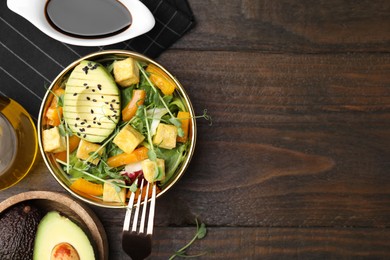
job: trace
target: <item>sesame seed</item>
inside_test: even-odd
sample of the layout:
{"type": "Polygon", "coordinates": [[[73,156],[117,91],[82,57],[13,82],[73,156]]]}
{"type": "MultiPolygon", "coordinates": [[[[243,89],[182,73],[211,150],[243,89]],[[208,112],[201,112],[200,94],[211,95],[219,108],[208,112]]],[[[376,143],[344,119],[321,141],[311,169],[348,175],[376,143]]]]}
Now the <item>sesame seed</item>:
{"type": "Polygon", "coordinates": [[[90,100],[90,97],[86,97],[87,100],[90,100]]]}
{"type": "Polygon", "coordinates": [[[99,122],[96,123],[100,126],[102,124],[99,122]]]}
{"type": "Polygon", "coordinates": [[[84,125],[85,123],[86,122],[81,122],[81,125],[84,125]]]}
{"type": "Polygon", "coordinates": [[[95,89],[92,89],[92,92],[95,92],[95,89]]]}
{"type": "Polygon", "coordinates": [[[86,138],[87,135],[85,133],[83,137],[86,138]]]}
{"type": "Polygon", "coordinates": [[[95,113],[94,112],[93,108],[92,110],[91,108],[91,114],[95,113]]]}
{"type": "Polygon", "coordinates": [[[97,86],[100,91],[102,88],[101,84],[98,84],[97,86]]]}
{"type": "Polygon", "coordinates": [[[85,83],[82,85],[86,86],[89,84],[85,83]]]}
{"type": "Polygon", "coordinates": [[[78,93],[74,93],[73,96],[76,96],[77,94],[78,93]]]}
{"type": "Polygon", "coordinates": [[[97,102],[97,100],[95,99],[92,100],[93,102],[97,102]]]}
{"type": "Polygon", "coordinates": [[[76,117],[76,120],[80,120],[80,117],[76,117]]]}

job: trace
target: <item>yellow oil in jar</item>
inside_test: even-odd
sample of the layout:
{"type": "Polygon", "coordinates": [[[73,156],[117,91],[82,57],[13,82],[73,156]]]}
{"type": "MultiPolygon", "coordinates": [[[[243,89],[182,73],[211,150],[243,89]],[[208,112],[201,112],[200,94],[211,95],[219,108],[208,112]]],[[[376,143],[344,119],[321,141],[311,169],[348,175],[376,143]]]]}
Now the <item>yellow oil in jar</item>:
{"type": "Polygon", "coordinates": [[[30,170],[36,158],[38,148],[36,128],[34,123],[27,111],[19,104],[10,98],[0,97],[0,190],[6,189],[20,181],[30,170]]]}

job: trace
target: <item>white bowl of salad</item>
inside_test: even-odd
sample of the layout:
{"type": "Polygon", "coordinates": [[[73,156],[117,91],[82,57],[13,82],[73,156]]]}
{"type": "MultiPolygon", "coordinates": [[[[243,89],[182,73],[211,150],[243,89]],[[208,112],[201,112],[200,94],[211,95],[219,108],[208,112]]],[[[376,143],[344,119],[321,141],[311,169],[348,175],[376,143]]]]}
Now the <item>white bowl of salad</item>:
{"type": "Polygon", "coordinates": [[[142,179],[157,184],[157,198],[163,194],[178,181],[188,167],[195,148],[196,138],[196,124],[194,111],[189,98],[180,82],[158,63],[138,53],[121,50],[109,50],[90,54],[75,61],[62,71],[51,84],[43,100],[38,119],[38,135],[40,151],[47,166],[57,181],[74,196],[88,203],[98,206],[112,208],[125,207],[131,192],[137,192],[142,179]]]}

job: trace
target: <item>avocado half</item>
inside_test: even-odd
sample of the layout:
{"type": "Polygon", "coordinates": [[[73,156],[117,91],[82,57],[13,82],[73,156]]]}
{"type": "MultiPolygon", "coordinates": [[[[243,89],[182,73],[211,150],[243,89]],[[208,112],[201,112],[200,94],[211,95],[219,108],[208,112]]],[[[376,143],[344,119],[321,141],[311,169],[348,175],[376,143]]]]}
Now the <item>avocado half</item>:
{"type": "Polygon", "coordinates": [[[20,203],[10,209],[0,216],[0,259],[31,259],[33,254],[34,240],[38,225],[43,215],[41,211],[38,208],[31,204],[20,203]]]}
{"type": "MultiPolygon", "coordinates": [[[[33,260],[52,259],[51,256],[57,254],[55,253],[59,246],[68,245],[67,248],[71,248],[75,250],[74,253],[79,257],[74,259],[95,259],[94,250],[87,236],[79,226],[66,217],[61,215],[55,211],[51,211],[44,216],[39,224],[35,240],[33,255],[33,260]]],[[[57,250],[58,254],[62,251],[57,250]]],[[[70,250],[62,250],[66,252],[70,250]]],[[[71,258],[63,258],[66,259],[73,259],[71,258]]]]}
{"type": "Polygon", "coordinates": [[[74,134],[87,141],[94,143],[100,143],[112,133],[120,119],[120,92],[111,74],[99,63],[84,60],[74,68],[69,77],[66,84],[63,108],[63,113],[65,121],[74,134]]]}

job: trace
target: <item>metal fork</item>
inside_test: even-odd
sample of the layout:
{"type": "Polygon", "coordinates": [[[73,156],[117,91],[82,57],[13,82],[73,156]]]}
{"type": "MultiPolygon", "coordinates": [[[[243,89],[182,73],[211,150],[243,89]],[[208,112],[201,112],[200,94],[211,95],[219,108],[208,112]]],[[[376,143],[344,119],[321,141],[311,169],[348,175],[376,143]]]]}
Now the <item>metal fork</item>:
{"type": "Polygon", "coordinates": [[[152,187],[152,195],[148,214],[147,213],[148,196],[150,187],[150,183],[148,182],[146,187],[146,191],[142,210],[142,214],[140,218],[140,222],[138,223],[142,197],[142,192],[145,187],[143,187],[144,179],[142,179],[138,197],[137,198],[135,207],[134,208],[135,194],[136,193],[132,192],[130,198],[127,208],[124,223],[122,237],[122,247],[125,252],[134,260],[138,260],[143,259],[150,255],[152,248],[152,244],[151,237],[153,232],[154,216],[155,212],[156,190],[156,183],[152,187]],[[132,212],[133,208],[135,209],[131,231],[130,228],[132,212]],[[146,214],[148,216],[147,229],[145,234],[145,226],[146,214]]]}

